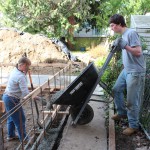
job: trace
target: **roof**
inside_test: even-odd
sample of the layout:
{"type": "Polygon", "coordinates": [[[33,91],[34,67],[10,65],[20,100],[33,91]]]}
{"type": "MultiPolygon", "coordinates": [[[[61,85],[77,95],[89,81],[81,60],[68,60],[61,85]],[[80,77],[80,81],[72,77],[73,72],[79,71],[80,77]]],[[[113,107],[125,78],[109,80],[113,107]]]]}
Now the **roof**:
{"type": "Polygon", "coordinates": [[[150,16],[144,15],[131,15],[131,28],[150,28],[150,16]]]}

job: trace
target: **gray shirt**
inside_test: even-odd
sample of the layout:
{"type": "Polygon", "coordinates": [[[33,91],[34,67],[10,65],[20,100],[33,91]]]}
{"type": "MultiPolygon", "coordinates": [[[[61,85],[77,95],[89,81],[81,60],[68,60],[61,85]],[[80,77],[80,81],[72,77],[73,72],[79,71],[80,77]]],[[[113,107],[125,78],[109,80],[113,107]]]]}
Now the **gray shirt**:
{"type": "MultiPolygon", "coordinates": [[[[129,52],[124,49],[122,51],[122,58],[124,67],[126,71],[130,73],[131,72],[145,72],[146,68],[146,66],[143,54],[139,56],[135,56],[133,55],[129,52]]],[[[137,46],[141,46],[140,39],[137,33],[135,33],[137,32],[129,28],[127,28],[125,32],[122,34],[122,38],[128,43],[128,45],[132,47],[137,46]]]]}
{"type": "Polygon", "coordinates": [[[11,74],[8,81],[7,86],[5,90],[6,91],[4,92],[10,96],[12,96],[18,98],[22,98],[28,94],[29,94],[29,91],[27,85],[27,79],[25,74],[17,69],[18,68],[14,68],[14,69],[11,74]]]}

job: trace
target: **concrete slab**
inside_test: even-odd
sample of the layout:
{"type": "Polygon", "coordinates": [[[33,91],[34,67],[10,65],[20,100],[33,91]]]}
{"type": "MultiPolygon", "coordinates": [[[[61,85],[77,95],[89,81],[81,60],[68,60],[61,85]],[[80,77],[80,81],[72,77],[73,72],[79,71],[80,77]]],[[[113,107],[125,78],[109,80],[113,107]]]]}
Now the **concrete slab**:
{"type": "MultiPolygon", "coordinates": [[[[41,85],[48,80],[48,78],[54,77],[51,75],[31,75],[33,84],[34,86],[38,86],[41,85]]],[[[4,73],[0,76],[0,86],[2,83],[2,85],[7,83],[8,79],[9,79],[9,75],[4,73]]],[[[75,80],[77,76],[71,76],[71,78],[71,82],[75,80]]],[[[30,85],[30,82],[29,77],[27,74],[28,85],[30,85]]],[[[60,79],[63,80],[64,78],[64,76],[61,76],[60,79]]],[[[70,77],[69,76],[65,76],[66,79],[69,79],[70,77]]],[[[57,78],[56,80],[58,81],[57,78]]]]}
{"type": "Polygon", "coordinates": [[[98,84],[95,89],[95,91],[100,92],[104,91],[103,90],[103,88],[99,86],[101,85],[98,84]]]}
{"type": "Polygon", "coordinates": [[[94,90],[93,95],[101,96],[104,95],[104,92],[100,91],[101,92],[97,91],[95,91],[94,90]]]}
{"type": "MultiPolygon", "coordinates": [[[[54,76],[50,75],[31,75],[32,79],[33,85],[37,86],[41,85],[49,79],[47,78],[51,78],[54,76]]],[[[59,76],[61,77],[57,77],[56,80],[56,85],[58,83],[59,86],[59,81],[60,79],[63,83],[64,78],[68,79],[68,81],[70,77],[68,76],[63,77],[65,76],[63,76],[59,76]]],[[[71,76],[71,81],[75,80],[76,76],[71,76]]],[[[28,83],[30,85],[29,77],[27,75],[28,83]]]]}
{"type": "Polygon", "coordinates": [[[105,99],[100,96],[96,95],[92,95],[90,99],[91,100],[104,101],[104,100],[105,99]]]}
{"type": "Polygon", "coordinates": [[[99,96],[104,95],[103,88],[99,86],[101,85],[98,84],[93,93],[93,95],[95,95],[99,96]]]}
{"type": "Polygon", "coordinates": [[[103,103],[93,102],[88,103],[91,105],[94,111],[94,117],[92,121],[88,124],[84,125],[77,125],[77,127],[75,128],[71,126],[71,117],[70,117],[66,126],[63,133],[63,137],[62,139],[59,147],[58,150],[107,150],[107,136],[105,124],[105,111],[104,113],[105,104],[103,103]]]}

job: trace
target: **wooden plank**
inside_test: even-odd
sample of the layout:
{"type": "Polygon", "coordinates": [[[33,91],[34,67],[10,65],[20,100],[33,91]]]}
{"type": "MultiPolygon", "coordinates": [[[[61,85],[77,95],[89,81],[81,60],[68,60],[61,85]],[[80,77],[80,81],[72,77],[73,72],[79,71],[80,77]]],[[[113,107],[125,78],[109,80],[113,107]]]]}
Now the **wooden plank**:
{"type": "Polygon", "coordinates": [[[5,112],[5,108],[4,103],[1,99],[0,102],[0,113],[4,113],[5,112]]]}
{"type": "MultiPolygon", "coordinates": [[[[69,111],[58,111],[57,114],[69,114],[69,111]]],[[[43,111],[44,114],[50,114],[54,113],[54,111],[43,111]]]]}
{"type": "Polygon", "coordinates": [[[110,103],[109,106],[109,143],[108,147],[109,145],[108,150],[116,150],[115,135],[115,125],[114,120],[111,119],[111,118],[114,114],[113,103],[110,103]]]}
{"type": "MultiPolygon", "coordinates": [[[[40,134],[35,142],[32,147],[31,150],[36,150],[37,145],[39,145],[41,140],[44,138],[44,134],[45,130],[43,130],[40,134]]],[[[52,116],[52,120],[50,121],[53,121],[56,116],[57,112],[57,110],[54,110],[56,111],[52,114],[51,118],[52,116]]],[[[59,110],[61,106],[59,104],[56,109],[58,109],[59,110]]],[[[49,124],[46,124],[47,127],[49,124]]],[[[49,123],[50,123],[50,122],[49,121],[49,123]]]]}
{"type": "Polygon", "coordinates": [[[0,125],[0,150],[4,150],[4,145],[3,132],[3,128],[1,124],[0,125]]]}
{"type": "MultiPolygon", "coordinates": [[[[52,120],[55,116],[55,115],[60,108],[62,106],[58,105],[57,105],[54,110],[54,112],[53,110],[51,114],[52,120]]],[[[42,125],[44,123],[49,115],[47,115],[43,118],[45,119],[40,121],[42,125]]]]}

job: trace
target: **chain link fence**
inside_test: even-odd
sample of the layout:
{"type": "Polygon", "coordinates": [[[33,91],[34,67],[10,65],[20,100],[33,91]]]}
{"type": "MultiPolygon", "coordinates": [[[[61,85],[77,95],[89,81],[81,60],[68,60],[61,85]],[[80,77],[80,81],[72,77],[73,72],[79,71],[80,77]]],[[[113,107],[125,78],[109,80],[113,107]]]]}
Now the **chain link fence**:
{"type": "Polygon", "coordinates": [[[141,126],[143,129],[149,140],[150,138],[150,53],[148,54],[144,54],[146,62],[146,69],[145,84],[144,95],[143,100],[143,104],[141,109],[140,118],[140,122],[141,126]]]}

